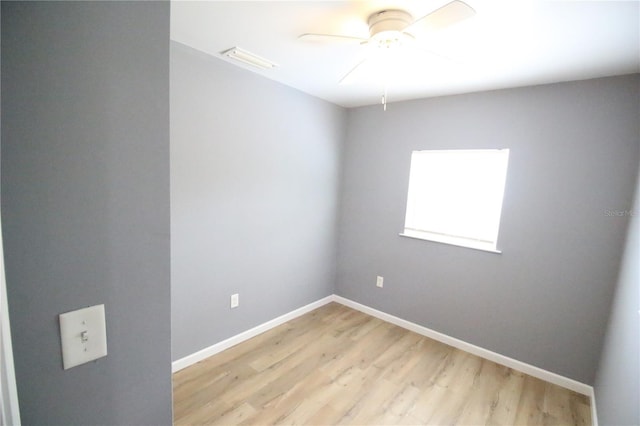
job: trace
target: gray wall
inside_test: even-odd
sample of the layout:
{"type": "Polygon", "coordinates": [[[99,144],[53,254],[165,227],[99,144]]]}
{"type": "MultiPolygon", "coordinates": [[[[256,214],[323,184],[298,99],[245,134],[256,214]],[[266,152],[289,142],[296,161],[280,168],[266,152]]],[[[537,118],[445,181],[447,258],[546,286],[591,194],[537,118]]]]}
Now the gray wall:
{"type": "Polygon", "coordinates": [[[341,144],[344,138],[346,116],[342,109],[172,41],[171,56],[171,188],[172,300],[172,319],[173,359],[178,359],[334,292],[338,193],[341,144]],[[240,306],[232,311],[229,305],[232,293],[240,293],[240,306]]]}
{"type": "Polygon", "coordinates": [[[2,2],[2,216],[8,291],[21,416],[24,424],[103,424],[158,425],[171,423],[170,341],[169,138],[169,3],[141,2],[2,2]],[[105,303],[108,346],[107,357],[64,371],[62,367],[58,320],[59,313],[105,303]]]}
{"type": "Polygon", "coordinates": [[[593,381],[622,249],[628,218],[606,216],[607,209],[631,209],[639,149],[639,79],[637,75],[438,98],[391,104],[385,113],[380,106],[350,109],[344,157],[344,175],[338,251],[337,294],[488,349],[589,384],[593,381]],[[412,149],[509,148],[511,152],[499,242],[501,255],[401,237],[412,149]],[[375,288],[376,274],[386,277],[384,289],[375,288]]]}
{"type": "Polygon", "coordinates": [[[640,247],[640,175],[636,188],[634,208],[628,214],[632,215],[623,258],[602,352],[595,383],[595,392],[599,425],[640,425],[640,347],[640,275],[639,271],[640,247]]]}

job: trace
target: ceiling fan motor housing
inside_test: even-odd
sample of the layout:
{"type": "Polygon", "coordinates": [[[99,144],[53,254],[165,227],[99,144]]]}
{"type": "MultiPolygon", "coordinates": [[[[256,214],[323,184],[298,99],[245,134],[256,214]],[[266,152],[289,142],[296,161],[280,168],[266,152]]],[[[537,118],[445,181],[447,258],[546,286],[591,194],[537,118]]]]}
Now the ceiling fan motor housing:
{"type": "Polygon", "coordinates": [[[409,26],[413,20],[412,16],[408,12],[401,10],[384,10],[373,14],[369,17],[368,22],[371,38],[377,41],[379,46],[388,48],[400,44],[406,36],[403,30],[409,26]]]}

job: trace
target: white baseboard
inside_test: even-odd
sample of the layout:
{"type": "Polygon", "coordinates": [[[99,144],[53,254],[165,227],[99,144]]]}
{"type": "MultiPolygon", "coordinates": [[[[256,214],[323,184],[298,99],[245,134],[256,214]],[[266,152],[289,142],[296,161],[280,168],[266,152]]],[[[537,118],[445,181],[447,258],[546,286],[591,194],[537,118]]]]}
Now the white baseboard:
{"type": "MultiPolygon", "coordinates": [[[[588,396],[593,396],[593,387],[588,385],[517,360],[471,344],[455,338],[419,325],[402,319],[337,295],[333,295],[334,301],[380,319],[464,351],[524,373],[532,376],[588,396]]],[[[596,407],[593,403],[591,407],[596,407]]]]}
{"type": "Polygon", "coordinates": [[[595,416],[595,398],[592,386],[574,380],[469,343],[430,329],[334,294],[302,307],[234,336],[175,361],[172,364],[172,371],[176,372],[264,332],[333,301],[430,338],[448,345],[532,376],[566,388],[587,396],[591,397],[591,401],[593,424],[597,426],[597,420],[595,416]]]}
{"type": "Polygon", "coordinates": [[[172,372],[174,373],[222,351],[247,340],[302,315],[320,307],[333,301],[333,295],[311,303],[295,310],[236,335],[182,358],[172,362],[172,372]]]}

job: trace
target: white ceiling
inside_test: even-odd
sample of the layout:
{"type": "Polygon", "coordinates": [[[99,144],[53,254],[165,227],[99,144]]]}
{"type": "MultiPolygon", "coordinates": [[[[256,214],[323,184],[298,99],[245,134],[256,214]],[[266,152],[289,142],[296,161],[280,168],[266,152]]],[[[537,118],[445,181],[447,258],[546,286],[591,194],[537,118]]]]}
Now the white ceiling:
{"type": "MultiPolygon", "coordinates": [[[[424,33],[419,39],[421,48],[451,58],[443,59],[438,55],[416,51],[414,55],[405,55],[397,62],[400,67],[394,79],[387,84],[389,102],[427,97],[591,78],[640,72],[640,1],[589,1],[465,0],[477,13],[474,17],[449,28],[424,33]]],[[[171,39],[225,60],[219,52],[237,46],[278,64],[276,69],[261,70],[235,62],[239,66],[338,105],[350,107],[379,103],[386,84],[365,66],[354,83],[339,84],[340,80],[369,53],[368,46],[347,42],[312,42],[297,39],[303,33],[334,33],[368,37],[367,19],[372,13],[385,9],[404,9],[417,19],[451,0],[264,1],[174,1],[171,10],[171,39]]]]}

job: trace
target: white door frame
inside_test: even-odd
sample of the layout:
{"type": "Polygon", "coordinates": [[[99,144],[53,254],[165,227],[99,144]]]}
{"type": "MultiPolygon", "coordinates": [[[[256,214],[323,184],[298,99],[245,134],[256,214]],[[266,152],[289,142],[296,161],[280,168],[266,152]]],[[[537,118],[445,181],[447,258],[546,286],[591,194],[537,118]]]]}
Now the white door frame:
{"type": "MultiPolygon", "coordinates": [[[[0,379],[1,384],[0,389],[0,425],[9,425],[16,426],[20,425],[20,417],[14,366],[8,307],[5,275],[3,246],[1,232],[0,235],[0,338],[0,379]]],[[[0,218],[0,232],[2,228],[0,218]]]]}

